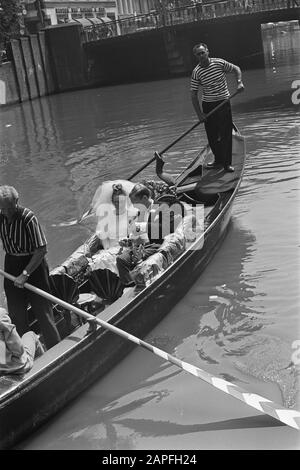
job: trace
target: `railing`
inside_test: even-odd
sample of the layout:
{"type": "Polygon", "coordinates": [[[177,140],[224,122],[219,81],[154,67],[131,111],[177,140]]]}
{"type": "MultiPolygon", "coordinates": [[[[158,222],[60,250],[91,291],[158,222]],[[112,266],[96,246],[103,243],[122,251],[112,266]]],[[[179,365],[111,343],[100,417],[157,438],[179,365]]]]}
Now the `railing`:
{"type": "Polygon", "coordinates": [[[240,15],[248,15],[255,12],[276,10],[299,7],[300,5],[300,0],[231,0],[209,3],[199,3],[195,0],[191,0],[192,5],[187,6],[175,9],[163,9],[159,11],[154,11],[144,15],[134,16],[113,21],[110,24],[96,25],[87,32],[83,27],[82,37],[83,41],[87,42],[140,32],[181,24],[194,22],[229,16],[240,15]]]}

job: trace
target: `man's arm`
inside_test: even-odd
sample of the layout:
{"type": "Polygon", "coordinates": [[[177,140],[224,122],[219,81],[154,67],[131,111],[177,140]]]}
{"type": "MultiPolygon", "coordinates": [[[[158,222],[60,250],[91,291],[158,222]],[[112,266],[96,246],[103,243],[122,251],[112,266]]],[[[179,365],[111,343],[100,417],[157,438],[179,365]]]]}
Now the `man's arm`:
{"type": "Polygon", "coordinates": [[[201,121],[205,120],[205,115],[203,112],[202,108],[201,108],[198,96],[198,91],[192,90],[191,91],[191,100],[195,111],[198,117],[199,121],[201,121]]]}
{"type": "Polygon", "coordinates": [[[242,81],[242,73],[240,67],[233,65],[233,70],[232,70],[235,75],[237,82],[237,88],[238,90],[242,90],[244,89],[244,85],[242,81]]]}
{"type": "MultiPolygon", "coordinates": [[[[41,247],[40,247],[35,250],[31,259],[26,267],[24,268],[28,273],[30,275],[34,272],[41,263],[47,252],[47,248],[46,245],[41,247]]],[[[29,278],[25,275],[21,273],[16,279],[14,283],[15,286],[17,287],[24,288],[24,284],[27,280],[29,278]]]]}

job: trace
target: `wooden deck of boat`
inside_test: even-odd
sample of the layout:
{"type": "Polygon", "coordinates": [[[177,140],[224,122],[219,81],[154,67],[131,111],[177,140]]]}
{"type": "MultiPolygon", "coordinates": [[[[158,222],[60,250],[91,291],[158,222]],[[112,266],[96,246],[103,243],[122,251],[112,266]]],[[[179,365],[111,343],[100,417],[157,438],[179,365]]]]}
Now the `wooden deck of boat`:
{"type": "MultiPolygon", "coordinates": [[[[225,172],[223,168],[215,169],[209,169],[204,166],[202,172],[202,176],[199,182],[199,188],[203,194],[215,194],[232,190],[240,178],[243,170],[244,160],[240,157],[243,152],[245,155],[245,143],[243,138],[235,134],[233,141],[232,164],[236,170],[233,173],[225,172]]],[[[191,183],[198,180],[197,176],[188,178],[180,188],[181,193],[191,183]]]]}
{"type": "Polygon", "coordinates": [[[201,190],[207,194],[214,194],[220,192],[224,192],[230,190],[235,186],[241,175],[243,168],[243,162],[240,157],[240,151],[238,152],[234,145],[233,147],[232,164],[236,170],[232,173],[225,172],[223,168],[217,169],[210,169],[204,168],[203,175],[201,179],[201,190]]]}

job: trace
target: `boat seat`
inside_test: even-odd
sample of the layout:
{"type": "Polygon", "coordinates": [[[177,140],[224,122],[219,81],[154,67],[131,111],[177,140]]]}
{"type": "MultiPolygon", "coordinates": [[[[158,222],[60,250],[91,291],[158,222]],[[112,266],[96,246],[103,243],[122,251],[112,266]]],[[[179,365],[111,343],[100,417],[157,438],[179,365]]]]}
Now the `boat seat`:
{"type": "Polygon", "coordinates": [[[177,227],[174,233],[165,236],[164,240],[158,251],[136,266],[131,272],[131,276],[135,283],[137,290],[141,289],[147,286],[156,276],[162,272],[175,261],[196,238],[196,226],[197,222],[194,215],[186,215],[177,227]]]}
{"type": "Polygon", "coordinates": [[[62,270],[70,276],[79,284],[84,280],[85,276],[89,263],[89,259],[98,251],[103,248],[101,241],[97,235],[95,234],[89,239],[69,256],[65,262],[54,270],[62,270]]]}
{"type": "Polygon", "coordinates": [[[179,198],[180,200],[189,204],[195,205],[202,204],[205,206],[213,206],[216,202],[220,196],[219,193],[211,194],[203,194],[198,191],[192,191],[189,193],[184,193],[180,194],[179,198]]]}

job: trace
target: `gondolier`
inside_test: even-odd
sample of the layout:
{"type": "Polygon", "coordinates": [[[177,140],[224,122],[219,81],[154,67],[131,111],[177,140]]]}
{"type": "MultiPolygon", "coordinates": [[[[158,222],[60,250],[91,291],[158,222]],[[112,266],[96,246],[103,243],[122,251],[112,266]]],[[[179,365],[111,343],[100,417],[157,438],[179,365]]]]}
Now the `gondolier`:
{"type": "Polygon", "coordinates": [[[6,272],[16,276],[15,282],[5,279],[4,288],[7,299],[8,312],[21,337],[29,328],[26,311],[29,302],[39,323],[45,344],[48,349],[61,340],[54,322],[51,303],[43,298],[24,289],[24,283],[27,282],[49,292],[49,271],[45,257],[47,250],[45,236],[35,215],[31,210],[18,205],[19,194],[13,186],[0,186],[0,235],[6,255],[4,265],[6,272]]]}
{"type": "MultiPolygon", "coordinates": [[[[196,113],[200,121],[205,119],[205,115],[212,111],[216,107],[230,96],[226,79],[226,74],[233,72],[237,80],[237,89],[242,91],[244,87],[242,80],[242,74],[239,67],[220,58],[210,58],[207,45],[203,43],[199,43],[193,47],[193,52],[199,61],[199,64],[193,69],[191,80],[191,100],[196,113]],[[202,105],[199,104],[198,92],[200,85],[202,88],[202,105]]],[[[233,125],[230,101],[229,101],[205,121],[205,127],[209,144],[214,155],[215,159],[213,163],[206,166],[209,168],[223,168],[227,172],[233,172],[234,168],[232,165],[232,129],[233,125]]]]}

